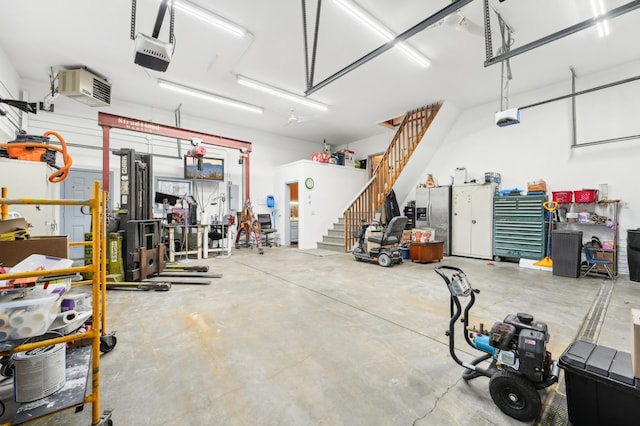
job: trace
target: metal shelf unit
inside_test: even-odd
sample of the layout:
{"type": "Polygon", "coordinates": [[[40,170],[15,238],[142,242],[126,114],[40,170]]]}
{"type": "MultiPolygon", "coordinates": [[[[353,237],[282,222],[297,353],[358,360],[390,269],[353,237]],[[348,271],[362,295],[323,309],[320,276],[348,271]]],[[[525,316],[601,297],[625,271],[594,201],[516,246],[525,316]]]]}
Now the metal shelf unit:
{"type": "MultiPolygon", "coordinates": [[[[612,249],[594,248],[590,250],[593,257],[599,259],[613,260],[613,274],[618,275],[618,230],[619,212],[620,200],[608,200],[608,201],[589,203],[576,203],[560,204],[560,207],[564,207],[569,212],[573,206],[573,210],[581,210],[607,217],[613,223],[613,227],[608,227],[605,223],[555,222],[555,228],[560,230],[575,231],[583,231],[583,244],[591,240],[594,236],[603,241],[609,241],[613,242],[612,249]]],[[[598,272],[606,276],[606,272],[602,267],[598,267],[598,272]]]]}
{"type": "Polygon", "coordinates": [[[542,195],[510,196],[504,196],[494,197],[494,227],[493,250],[494,257],[506,257],[532,259],[537,260],[542,259],[545,255],[546,228],[545,223],[545,211],[543,206],[546,196],[542,195]]]}
{"type": "MultiPolygon", "coordinates": [[[[77,333],[30,343],[24,343],[20,342],[8,352],[1,354],[5,356],[12,353],[29,351],[41,347],[85,339],[91,339],[90,370],[92,374],[91,379],[92,387],[90,393],[86,394],[80,402],[75,402],[65,405],[62,400],[59,405],[55,404],[55,410],[50,411],[34,409],[33,416],[29,416],[29,420],[54,414],[59,411],[77,407],[83,403],[92,403],[92,425],[112,425],[111,411],[107,410],[101,415],[100,408],[100,357],[101,347],[106,341],[101,339],[105,337],[106,323],[106,257],[105,218],[106,192],[101,192],[99,182],[93,182],[92,198],[85,200],[72,200],[30,199],[24,198],[8,199],[8,188],[2,188],[0,203],[0,217],[4,220],[8,219],[8,205],[25,205],[48,206],[62,205],[71,206],[85,206],[89,207],[92,219],[92,229],[100,231],[93,233],[92,241],[85,243],[92,248],[92,261],[90,265],[52,270],[36,271],[0,274],[0,280],[9,280],[21,278],[76,274],[81,273],[90,273],[92,277],[90,281],[92,288],[92,329],[83,333],[77,333]]],[[[31,401],[18,409],[18,414],[22,412],[22,407],[38,405],[31,401]]],[[[54,398],[55,393],[47,398],[54,398]]]]}

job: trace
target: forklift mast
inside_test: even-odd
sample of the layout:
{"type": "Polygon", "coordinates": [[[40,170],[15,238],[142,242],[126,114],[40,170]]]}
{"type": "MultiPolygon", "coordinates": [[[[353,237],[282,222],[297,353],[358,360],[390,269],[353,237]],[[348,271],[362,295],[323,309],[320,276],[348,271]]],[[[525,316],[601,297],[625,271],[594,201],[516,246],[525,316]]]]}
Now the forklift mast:
{"type": "Polygon", "coordinates": [[[132,149],[121,149],[112,153],[120,157],[120,203],[121,209],[127,212],[125,221],[130,220],[146,220],[152,218],[153,203],[152,190],[152,156],[149,154],[141,154],[137,153],[132,149]]]}
{"type": "Polygon", "coordinates": [[[154,199],[151,195],[152,191],[152,156],[148,154],[139,154],[131,149],[122,149],[114,152],[114,155],[120,156],[120,213],[118,233],[122,236],[122,251],[124,278],[128,281],[138,281],[162,272],[165,265],[164,255],[165,251],[161,236],[161,220],[153,219],[152,211],[154,199]]]}

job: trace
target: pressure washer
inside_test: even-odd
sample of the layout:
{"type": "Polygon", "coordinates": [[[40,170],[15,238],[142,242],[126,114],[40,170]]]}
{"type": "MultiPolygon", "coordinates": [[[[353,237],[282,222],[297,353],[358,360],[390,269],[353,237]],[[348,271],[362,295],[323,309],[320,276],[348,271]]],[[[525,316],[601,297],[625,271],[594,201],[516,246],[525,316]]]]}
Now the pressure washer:
{"type": "Polygon", "coordinates": [[[454,361],[465,368],[462,377],[466,381],[479,377],[490,377],[489,389],[492,400],[506,415],[521,421],[530,421],[539,416],[542,406],[538,391],[548,387],[558,380],[559,368],[558,364],[546,348],[550,336],[546,323],[535,321],[532,315],[525,313],[509,314],[500,322],[495,322],[490,330],[469,328],[469,313],[480,291],[472,287],[462,269],[456,267],[443,265],[435,268],[435,272],[443,278],[450,292],[450,317],[449,328],[445,334],[449,339],[449,352],[454,361]],[[455,352],[455,325],[461,317],[466,342],[473,348],[485,353],[471,362],[462,361],[455,352]],[[459,298],[468,298],[464,310],[459,298]],[[490,365],[485,369],[478,365],[487,360],[490,365]]]}

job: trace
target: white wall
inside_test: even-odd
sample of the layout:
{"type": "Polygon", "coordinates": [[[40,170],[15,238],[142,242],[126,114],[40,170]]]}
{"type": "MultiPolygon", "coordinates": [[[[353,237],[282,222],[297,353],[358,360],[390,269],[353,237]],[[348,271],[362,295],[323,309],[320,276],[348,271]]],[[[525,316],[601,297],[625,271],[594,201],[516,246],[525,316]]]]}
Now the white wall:
{"type": "MultiPolygon", "coordinates": [[[[55,101],[55,111],[51,113],[42,111],[30,116],[28,132],[32,134],[41,134],[48,130],[55,130],[63,136],[68,144],[75,145],[69,148],[74,168],[102,170],[102,129],[97,125],[98,111],[175,126],[175,112],[113,100],[110,107],[93,108],[60,95],[55,101]]],[[[265,198],[273,193],[274,167],[309,157],[320,148],[319,144],[303,140],[293,139],[189,116],[181,115],[181,128],[252,142],[250,165],[251,176],[250,189],[255,213],[268,212],[265,198]]],[[[153,159],[153,176],[183,178],[183,159],[178,157],[178,144],[177,140],[115,129],[111,129],[110,148],[133,148],[136,152],[158,154],[153,159]],[[161,156],[170,156],[175,158],[166,158],[161,156]]],[[[225,162],[225,183],[204,183],[204,200],[212,199],[221,191],[226,191],[226,184],[230,182],[244,189],[242,165],[238,162],[240,152],[236,150],[207,145],[208,156],[223,158],[225,162]]],[[[48,87],[29,81],[22,81],[21,85],[34,101],[43,98],[48,92],[48,87]]],[[[110,155],[110,168],[116,178],[119,174],[118,157],[110,155]]],[[[119,199],[119,187],[116,181],[111,186],[110,197],[116,204],[119,199]]],[[[206,214],[210,216],[217,213],[217,206],[207,206],[206,214]]],[[[182,141],[181,157],[191,146],[188,141],[182,141]]]]}
{"type": "MultiPolygon", "coordinates": [[[[483,180],[485,171],[500,172],[502,179],[501,189],[519,188],[527,190],[527,182],[545,179],[549,196],[554,191],[594,188],[603,183],[608,184],[609,199],[620,199],[622,203],[619,227],[619,267],[621,272],[626,271],[626,230],[640,228],[640,194],[636,172],[640,166],[640,139],[586,147],[572,148],[572,120],[570,99],[554,102],[523,110],[520,124],[501,128],[495,125],[494,115],[499,108],[499,98],[493,102],[467,109],[461,113],[444,141],[432,156],[423,159],[425,165],[423,175],[413,186],[424,182],[428,173],[438,176],[453,176],[456,167],[466,167],[468,179],[483,180]]],[[[637,134],[637,118],[640,114],[637,104],[627,102],[611,103],[611,94],[605,91],[576,98],[579,112],[577,126],[580,143],[605,136],[637,134]],[[612,114],[623,118],[614,122],[607,119],[612,114]],[[609,101],[597,107],[603,97],[609,101]],[[613,113],[610,108],[622,106],[613,113]]],[[[577,91],[640,74],[640,60],[626,65],[588,76],[579,77],[577,91]]],[[[519,107],[570,93],[572,84],[568,73],[567,81],[516,96],[510,98],[510,107],[519,107]]],[[[348,144],[358,149],[358,157],[365,158],[367,153],[379,152],[377,145],[367,150],[368,139],[348,144]]],[[[619,87],[632,99],[640,99],[640,83],[636,82],[619,87]]]]}
{"type": "MultiPolygon", "coordinates": [[[[19,100],[19,75],[10,62],[3,50],[0,47],[0,98],[6,99],[19,100]]],[[[0,116],[0,141],[4,141],[13,140],[19,119],[19,114],[17,110],[5,104],[0,104],[0,108],[8,114],[4,116],[0,116]]]]}
{"type": "Polygon", "coordinates": [[[299,231],[298,248],[303,249],[316,248],[316,245],[339,218],[352,199],[364,186],[367,180],[367,174],[365,170],[304,160],[277,167],[275,171],[275,205],[278,212],[276,220],[281,240],[288,241],[286,231],[288,223],[287,195],[288,191],[287,183],[298,182],[298,214],[299,231]],[[313,189],[306,189],[304,182],[307,177],[313,178],[315,183],[313,189]]]}

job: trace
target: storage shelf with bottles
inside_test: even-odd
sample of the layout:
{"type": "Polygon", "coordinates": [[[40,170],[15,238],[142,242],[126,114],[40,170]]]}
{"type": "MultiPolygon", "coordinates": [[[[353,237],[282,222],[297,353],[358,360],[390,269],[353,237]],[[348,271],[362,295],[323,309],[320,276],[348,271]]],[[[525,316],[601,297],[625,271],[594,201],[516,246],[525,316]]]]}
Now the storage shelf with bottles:
{"type": "Polygon", "coordinates": [[[592,248],[592,255],[596,258],[613,260],[614,274],[617,274],[618,219],[620,200],[602,200],[586,203],[559,203],[556,215],[555,229],[583,231],[583,244],[590,241],[595,237],[601,242],[602,248],[592,248]]]}

